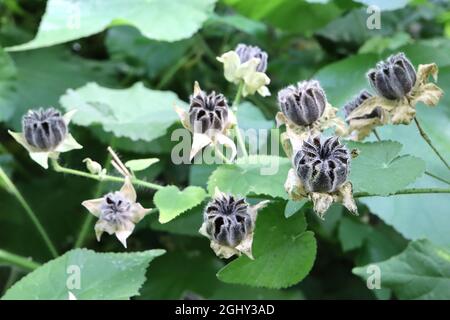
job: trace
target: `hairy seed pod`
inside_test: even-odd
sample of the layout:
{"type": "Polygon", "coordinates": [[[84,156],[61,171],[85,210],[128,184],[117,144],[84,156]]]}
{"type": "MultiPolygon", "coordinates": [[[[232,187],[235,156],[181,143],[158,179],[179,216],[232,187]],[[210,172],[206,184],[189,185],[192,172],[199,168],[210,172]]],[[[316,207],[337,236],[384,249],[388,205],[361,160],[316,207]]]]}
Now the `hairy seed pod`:
{"type": "Polygon", "coordinates": [[[256,71],[265,73],[267,66],[268,54],[264,51],[262,51],[259,47],[242,44],[238,44],[234,51],[236,52],[240,59],[241,63],[244,63],[253,58],[257,58],[261,60],[260,61],[256,69],[256,71]]]}
{"type": "Polygon", "coordinates": [[[117,191],[116,192],[110,193],[104,196],[100,209],[101,212],[100,219],[108,222],[112,224],[121,225],[125,221],[130,220],[131,214],[131,203],[121,192],[117,191]]]}
{"type": "Polygon", "coordinates": [[[201,90],[190,97],[189,117],[191,126],[195,133],[205,133],[208,129],[213,129],[222,131],[226,126],[228,121],[228,106],[227,101],[223,94],[217,94],[213,91],[209,94],[207,94],[201,90]]]}
{"type": "Polygon", "coordinates": [[[43,150],[50,150],[54,148],[63,141],[67,133],[67,126],[60,112],[53,108],[45,109],[41,108],[38,110],[29,110],[26,115],[23,116],[22,123],[23,133],[28,144],[36,148],[43,150]]]}
{"type": "Polygon", "coordinates": [[[281,110],[286,117],[297,125],[306,126],[311,124],[320,118],[324,112],[327,102],[325,93],[318,81],[313,80],[309,81],[298,82],[297,85],[291,85],[279,91],[278,96],[278,102],[281,110]]]}
{"type": "Polygon", "coordinates": [[[385,98],[393,100],[402,98],[411,91],[416,81],[416,72],[413,66],[404,53],[399,53],[389,57],[384,61],[377,63],[376,68],[370,70],[367,74],[370,83],[377,92],[385,98]]]}
{"type": "Polygon", "coordinates": [[[235,199],[232,195],[222,195],[209,202],[204,211],[204,220],[206,223],[206,231],[211,238],[216,242],[221,245],[232,247],[236,247],[245,237],[253,231],[253,221],[248,211],[249,207],[244,198],[235,199]]]}
{"type": "MultiPolygon", "coordinates": [[[[362,90],[358,95],[354,96],[352,100],[350,100],[344,107],[344,111],[346,119],[354,109],[355,111],[363,102],[372,97],[372,95],[369,91],[365,90],[362,90]]],[[[381,109],[380,107],[376,107],[370,114],[364,115],[363,119],[380,118],[381,116],[381,109]]]]}
{"type": "Polygon", "coordinates": [[[294,165],[298,176],[302,182],[306,190],[310,192],[334,192],[346,181],[349,170],[351,155],[345,146],[340,144],[338,137],[331,137],[327,139],[322,143],[319,135],[318,136],[304,141],[302,147],[296,154],[294,158],[294,165]]]}

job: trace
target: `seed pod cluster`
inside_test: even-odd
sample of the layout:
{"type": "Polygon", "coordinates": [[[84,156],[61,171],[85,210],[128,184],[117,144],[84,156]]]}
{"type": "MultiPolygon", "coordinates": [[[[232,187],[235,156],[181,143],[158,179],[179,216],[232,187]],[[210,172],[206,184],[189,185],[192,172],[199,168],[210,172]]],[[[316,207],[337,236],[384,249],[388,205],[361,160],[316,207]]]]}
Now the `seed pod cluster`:
{"type": "Polygon", "coordinates": [[[338,137],[332,137],[328,138],[322,142],[319,135],[303,142],[301,149],[297,152],[294,158],[294,164],[297,175],[300,179],[305,189],[310,192],[335,192],[346,180],[348,175],[351,158],[349,151],[345,146],[340,144],[338,137]]]}
{"type": "Polygon", "coordinates": [[[294,123],[301,126],[307,126],[318,120],[324,113],[327,103],[326,96],[318,81],[313,80],[307,81],[300,82],[295,85],[291,85],[279,91],[278,96],[278,102],[281,110],[286,117],[294,123]]]}
{"type": "Polygon", "coordinates": [[[100,219],[101,219],[113,224],[119,225],[123,222],[130,219],[131,215],[130,208],[131,210],[131,203],[121,192],[117,191],[116,192],[110,193],[104,196],[103,201],[100,208],[101,214],[100,219]]]}
{"type": "Polygon", "coordinates": [[[228,120],[228,106],[227,101],[223,94],[217,94],[213,91],[208,94],[201,90],[198,91],[198,92],[190,97],[189,119],[191,127],[195,133],[204,133],[210,129],[213,129],[221,131],[226,127],[228,120]]]}
{"type": "Polygon", "coordinates": [[[22,117],[22,124],[24,136],[28,144],[41,150],[49,150],[53,149],[61,143],[67,134],[67,126],[60,112],[53,108],[45,109],[41,108],[37,110],[30,110],[22,117]]]}
{"type": "Polygon", "coordinates": [[[213,241],[217,242],[218,244],[234,248],[252,232],[254,223],[248,211],[249,207],[244,198],[235,198],[231,195],[227,195],[223,194],[209,202],[204,211],[204,220],[206,223],[206,231],[213,241]]]}
{"type": "Polygon", "coordinates": [[[236,52],[240,59],[240,63],[244,63],[253,58],[258,58],[260,61],[256,69],[256,71],[261,72],[265,72],[267,68],[268,54],[264,51],[262,51],[259,47],[242,44],[238,44],[234,51],[236,52]]]}
{"type": "Polygon", "coordinates": [[[370,70],[367,75],[369,82],[380,95],[388,99],[394,100],[403,98],[410,92],[416,81],[416,72],[413,66],[404,53],[399,53],[389,57],[384,61],[377,63],[376,68],[370,70]]]}

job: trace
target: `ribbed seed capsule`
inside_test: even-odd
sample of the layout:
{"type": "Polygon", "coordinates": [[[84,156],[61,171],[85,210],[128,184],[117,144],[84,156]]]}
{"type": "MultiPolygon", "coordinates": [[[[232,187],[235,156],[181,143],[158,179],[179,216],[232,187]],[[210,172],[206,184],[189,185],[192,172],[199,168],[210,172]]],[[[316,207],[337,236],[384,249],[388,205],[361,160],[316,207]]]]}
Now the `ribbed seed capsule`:
{"type": "Polygon", "coordinates": [[[319,135],[318,136],[304,141],[302,147],[296,154],[294,158],[294,163],[297,174],[306,190],[310,192],[334,192],[346,181],[349,170],[351,155],[345,146],[340,144],[338,137],[331,137],[327,139],[322,143],[319,135]]]}
{"type": "Polygon", "coordinates": [[[306,126],[311,124],[320,118],[324,112],[327,102],[325,93],[318,81],[313,80],[309,81],[300,82],[295,85],[291,85],[279,91],[278,96],[278,102],[281,110],[286,117],[297,125],[306,126]]]}
{"type": "Polygon", "coordinates": [[[404,53],[399,53],[389,57],[384,61],[377,63],[376,68],[370,70],[367,75],[370,83],[377,92],[385,98],[393,100],[402,98],[411,91],[416,81],[416,72],[413,66],[404,53]]]}
{"type": "Polygon", "coordinates": [[[362,90],[362,91],[344,106],[344,109],[345,117],[348,117],[350,113],[359,107],[363,102],[373,96],[366,90],[362,90]]]}
{"type": "Polygon", "coordinates": [[[131,218],[131,203],[121,192],[115,191],[117,192],[110,193],[104,196],[103,201],[100,208],[101,214],[99,218],[117,226],[122,225],[131,218]]]}
{"type": "Polygon", "coordinates": [[[213,129],[221,131],[227,126],[228,118],[228,106],[227,101],[223,94],[216,94],[214,91],[207,95],[204,91],[200,90],[196,94],[191,96],[190,100],[189,117],[190,123],[192,128],[195,133],[205,133],[208,129],[213,129]]]}
{"type": "Polygon", "coordinates": [[[60,112],[53,108],[45,109],[41,108],[38,110],[29,110],[25,116],[24,114],[22,121],[23,133],[28,144],[36,148],[43,150],[50,150],[56,147],[65,137],[67,133],[67,126],[60,112]]]}
{"type": "Polygon", "coordinates": [[[206,223],[206,231],[211,238],[212,239],[219,244],[230,247],[235,247],[251,233],[253,229],[253,221],[248,211],[249,207],[244,198],[235,199],[232,195],[222,195],[209,202],[204,211],[204,220],[206,223]]]}
{"type": "Polygon", "coordinates": [[[242,44],[238,44],[234,51],[236,52],[240,59],[240,63],[244,63],[253,58],[257,58],[261,60],[260,61],[256,69],[256,71],[261,72],[265,72],[267,68],[268,54],[264,51],[262,51],[259,47],[242,44]]]}

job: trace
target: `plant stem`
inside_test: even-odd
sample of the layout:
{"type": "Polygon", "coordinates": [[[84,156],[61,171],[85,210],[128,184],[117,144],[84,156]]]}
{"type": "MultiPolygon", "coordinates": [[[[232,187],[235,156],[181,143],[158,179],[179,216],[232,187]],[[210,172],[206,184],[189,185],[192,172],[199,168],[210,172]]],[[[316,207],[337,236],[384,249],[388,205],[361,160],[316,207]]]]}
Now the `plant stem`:
{"type": "Polygon", "coordinates": [[[24,209],[27,214],[35,226],[39,233],[43,239],[51,254],[55,258],[59,256],[56,249],[49,237],[47,233],[34,212],[29,205],[25,199],[13,183],[6,174],[0,166],[0,181],[3,181],[8,191],[15,196],[18,201],[24,209]]]}
{"type": "Polygon", "coordinates": [[[417,117],[414,117],[414,120],[416,125],[418,129],[420,134],[425,141],[432,149],[435,153],[437,155],[447,168],[448,169],[450,169],[450,166],[444,158],[439,152],[433,144],[430,138],[423,129],[418,120],[417,117]]]}
{"type": "Polygon", "coordinates": [[[377,129],[374,129],[372,130],[375,136],[378,141],[381,141],[381,139],[377,131],[375,130],[377,129]]]}
{"type": "MultiPolygon", "coordinates": [[[[74,248],[81,248],[86,238],[91,225],[92,225],[94,218],[95,217],[91,214],[87,214],[87,215],[80,230],[79,234],[74,245],[74,248]]],[[[111,152],[108,152],[105,162],[105,170],[109,170],[111,166],[112,155],[111,152]]],[[[96,190],[94,194],[94,198],[98,198],[101,196],[102,188],[103,184],[99,180],[96,190]]],[[[112,140],[110,144],[114,144],[112,140]]]]}
{"type": "MultiPolygon", "coordinates": [[[[390,196],[397,195],[418,194],[431,194],[450,193],[450,188],[444,189],[446,188],[409,188],[411,189],[406,189],[400,190],[394,193],[389,195],[390,196]]],[[[379,196],[375,194],[371,194],[367,192],[358,192],[353,195],[355,198],[379,196]]]]}
{"type": "MultiPolygon", "coordinates": [[[[104,175],[100,176],[101,175],[91,174],[86,172],[68,168],[60,166],[56,160],[52,159],[53,169],[57,172],[69,174],[83,177],[99,181],[107,181],[124,183],[125,178],[108,175],[104,175]]],[[[149,182],[138,179],[134,177],[131,177],[131,181],[133,184],[138,185],[152,189],[157,190],[164,188],[164,186],[149,182]]]]}
{"type": "Polygon", "coordinates": [[[4,261],[28,271],[32,271],[40,267],[40,264],[35,262],[28,258],[11,253],[4,250],[0,250],[0,261],[4,261]]]}
{"type": "Polygon", "coordinates": [[[217,145],[214,145],[215,154],[220,158],[227,164],[231,164],[231,161],[218,149],[217,145]]]}
{"type": "Polygon", "coordinates": [[[162,78],[156,86],[155,89],[159,90],[172,80],[173,77],[178,71],[180,69],[191,59],[192,55],[187,55],[182,58],[176,63],[170,67],[162,78]]]}
{"type": "MultiPolygon", "coordinates": [[[[78,248],[82,247],[88,233],[89,229],[92,224],[94,219],[94,215],[88,213],[84,221],[76,241],[74,247],[74,248],[78,248]]],[[[100,197],[102,190],[102,184],[100,181],[97,186],[96,192],[94,194],[94,198],[96,198],[100,197]]],[[[110,158],[110,156],[107,157],[110,158]]]]}
{"type": "Polygon", "coordinates": [[[237,140],[239,147],[242,151],[244,157],[248,157],[248,154],[246,148],[245,143],[241,134],[237,119],[237,112],[240,101],[242,94],[244,83],[245,82],[241,81],[238,87],[238,90],[232,105],[232,109],[235,114],[236,120],[235,129],[234,127],[237,140]]]}
{"type": "Polygon", "coordinates": [[[427,171],[425,171],[425,174],[439,181],[447,184],[450,185],[450,181],[445,180],[445,179],[435,175],[427,171]]]}
{"type": "Polygon", "coordinates": [[[207,57],[212,61],[217,62],[216,58],[217,56],[209,46],[200,33],[196,33],[195,37],[198,43],[203,49],[207,57]]]}
{"type": "Polygon", "coordinates": [[[244,87],[244,83],[242,80],[239,84],[237,92],[232,104],[232,108],[233,112],[237,113],[238,107],[239,106],[242,95],[243,87],[244,87]]]}
{"type": "Polygon", "coordinates": [[[3,289],[2,296],[5,295],[8,290],[17,280],[21,272],[16,266],[11,266],[10,271],[10,273],[4,285],[3,289]]]}

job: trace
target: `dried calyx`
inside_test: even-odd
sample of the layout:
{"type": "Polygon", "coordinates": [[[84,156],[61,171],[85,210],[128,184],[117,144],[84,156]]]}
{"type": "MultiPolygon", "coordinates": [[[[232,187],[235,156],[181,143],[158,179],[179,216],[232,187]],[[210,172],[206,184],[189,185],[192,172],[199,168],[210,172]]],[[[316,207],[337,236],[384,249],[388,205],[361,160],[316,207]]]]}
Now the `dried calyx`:
{"type": "Polygon", "coordinates": [[[258,47],[244,44],[240,43],[242,44],[238,44],[234,51],[236,52],[239,57],[241,63],[244,63],[248,61],[253,58],[255,58],[259,59],[259,63],[256,68],[256,71],[264,73],[266,71],[267,67],[268,54],[264,51],[263,51],[258,47]]]}
{"type": "Polygon", "coordinates": [[[193,133],[192,145],[189,159],[191,160],[204,148],[210,145],[216,146],[223,145],[231,150],[231,156],[228,161],[233,161],[237,153],[235,144],[227,135],[230,128],[236,124],[236,119],[233,113],[229,108],[226,99],[224,95],[215,93],[214,91],[208,94],[200,88],[199,83],[195,81],[193,93],[190,98],[190,106],[188,111],[175,105],[175,111],[177,112],[184,127],[193,133]]]}
{"type": "Polygon", "coordinates": [[[204,90],[199,90],[190,97],[189,120],[194,133],[204,133],[211,129],[222,131],[226,126],[228,122],[228,106],[227,101],[223,94],[217,94],[213,91],[208,94],[204,90]]]}
{"type": "Polygon", "coordinates": [[[253,231],[253,225],[254,223],[248,211],[249,207],[244,198],[235,198],[231,195],[225,195],[214,199],[206,206],[204,213],[204,219],[207,224],[206,227],[206,231],[211,238],[219,244],[225,246],[234,247],[241,243],[246,236],[253,231]]]}
{"type": "Polygon", "coordinates": [[[304,141],[301,149],[296,154],[294,158],[294,164],[296,172],[302,183],[306,191],[311,192],[335,192],[347,179],[351,157],[349,152],[345,146],[340,144],[337,137],[331,137],[322,142],[319,136],[304,141]]]}
{"type": "Polygon", "coordinates": [[[269,201],[263,201],[251,207],[244,198],[239,198],[232,195],[223,193],[216,188],[214,197],[205,207],[203,223],[199,231],[203,235],[210,239],[210,245],[216,255],[222,258],[229,258],[234,255],[239,255],[243,253],[253,259],[252,252],[253,233],[257,216],[258,210],[266,205],[269,201]]]}
{"type": "Polygon", "coordinates": [[[313,80],[307,81],[300,82],[295,85],[291,85],[279,91],[278,96],[278,102],[281,110],[286,117],[295,124],[302,126],[307,126],[318,120],[324,112],[327,104],[326,96],[318,81],[313,80]]]}
{"type": "Polygon", "coordinates": [[[424,65],[420,64],[416,70],[404,53],[399,53],[389,57],[384,61],[378,62],[375,68],[370,70],[367,74],[368,80],[378,95],[370,96],[365,92],[360,93],[356,98],[345,106],[346,120],[349,125],[346,135],[350,136],[352,139],[361,140],[370,134],[376,126],[388,124],[409,124],[414,118],[416,114],[416,106],[419,101],[429,106],[433,106],[437,105],[444,92],[435,84],[429,81],[430,75],[437,81],[438,67],[433,63],[424,65]]]}
{"type": "MultiPolygon", "coordinates": [[[[351,122],[350,121],[350,114],[354,111],[358,109],[364,102],[374,96],[366,90],[363,90],[344,106],[344,111],[347,123],[351,122]]],[[[356,116],[351,118],[351,120],[358,120],[378,118],[382,117],[383,112],[382,107],[378,106],[373,108],[370,112],[356,116]]]]}
{"type": "Polygon", "coordinates": [[[100,198],[83,201],[82,205],[99,220],[95,223],[95,232],[98,242],[105,231],[110,235],[115,234],[118,240],[122,243],[125,248],[127,247],[127,239],[132,233],[136,224],[142,220],[150,211],[150,209],[145,209],[136,201],[137,197],[136,192],[131,182],[130,177],[125,177],[125,181],[120,191],[111,192],[100,198]]]}
{"type": "Polygon", "coordinates": [[[373,87],[379,94],[387,99],[394,100],[403,98],[411,91],[416,81],[416,72],[413,65],[403,53],[399,53],[389,57],[384,61],[379,62],[376,66],[376,68],[370,70],[367,75],[369,81],[373,87]]]}
{"type": "Polygon", "coordinates": [[[53,108],[44,109],[40,108],[41,109],[28,111],[27,114],[23,116],[22,125],[24,136],[28,144],[34,147],[45,151],[53,149],[63,141],[67,133],[67,126],[60,112],[53,108]]]}

